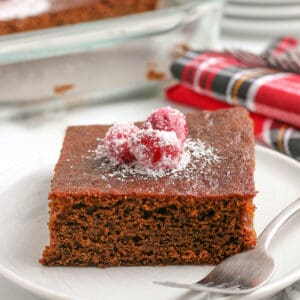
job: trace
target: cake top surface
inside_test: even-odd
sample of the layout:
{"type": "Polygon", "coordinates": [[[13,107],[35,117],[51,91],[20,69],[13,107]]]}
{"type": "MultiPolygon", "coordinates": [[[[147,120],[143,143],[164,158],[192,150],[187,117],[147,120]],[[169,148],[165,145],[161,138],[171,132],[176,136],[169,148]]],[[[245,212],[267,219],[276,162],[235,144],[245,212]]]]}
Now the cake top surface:
{"type": "Polygon", "coordinates": [[[188,139],[185,144],[185,154],[178,168],[168,171],[147,170],[128,164],[115,165],[108,159],[103,143],[103,139],[109,127],[105,125],[76,126],[68,128],[60,158],[55,170],[50,197],[79,196],[128,196],[153,197],[157,196],[172,197],[190,196],[197,197],[255,196],[255,189],[253,176],[254,168],[254,142],[252,122],[248,116],[247,111],[241,108],[233,108],[214,112],[202,111],[198,113],[188,114],[186,119],[189,131],[188,139]]]}

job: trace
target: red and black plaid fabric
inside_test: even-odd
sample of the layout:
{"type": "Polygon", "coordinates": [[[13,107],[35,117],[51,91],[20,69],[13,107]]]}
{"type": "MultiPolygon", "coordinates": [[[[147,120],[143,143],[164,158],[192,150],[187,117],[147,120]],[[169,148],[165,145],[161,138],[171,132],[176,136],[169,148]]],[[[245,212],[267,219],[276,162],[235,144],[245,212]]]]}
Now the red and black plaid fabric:
{"type": "Polygon", "coordinates": [[[292,37],[283,37],[274,41],[267,49],[262,55],[267,65],[274,68],[279,70],[283,70],[284,72],[288,72],[300,74],[300,41],[292,37]]]}
{"type": "MultiPolygon", "coordinates": [[[[236,105],[245,106],[250,112],[255,124],[257,140],[269,146],[300,160],[300,75],[292,73],[278,71],[274,68],[251,68],[227,53],[206,51],[206,52],[190,51],[174,62],[171,67],[171,72],[182,84],[167,89],[166,94],[169,99],[178,102],[195,106],[204,109],[216,109],[236,105]]],[[[266,50],[265,55],[281,55],[292,49],[300,47],[300,41],[288,37],[278,39],[266,50]]]]}
{"type": "Polygon", "coordinates": [[[268,57],[272,57],[286,53],[292,50],[296,49],[300,47],[300,40],[297,39],[293,37],[287,36],[283,36],[285,37],[281,37],[274,40],[271,44],[266,50],[264,54],[268,57]]]}
{"type": "Polygon", "coordinates": [[[258,113],[274,119],[282,121],[300,128],[300,75],[284,72],[279,72],[275,69],[267,68],[249,68],[245,65],[228,54],[212,52],[200,52],[188,51],[185,56],[177,60],[171,67],[171,71],[174,76],[192,89],[197,93],[209,96],[232,105],[240,105],[245,107],[250,111],[258,113]]]}

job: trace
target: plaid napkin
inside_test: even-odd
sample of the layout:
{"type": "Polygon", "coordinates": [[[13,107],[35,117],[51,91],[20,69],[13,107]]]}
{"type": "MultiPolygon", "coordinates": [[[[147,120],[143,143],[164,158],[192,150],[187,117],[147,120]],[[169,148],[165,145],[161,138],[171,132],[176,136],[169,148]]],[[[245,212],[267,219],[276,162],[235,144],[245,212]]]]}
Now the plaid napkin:
{"type": "Polygon", "coordinates": [[[277,39],[273,42],[271,44],[262,55],[267,61],[268,65],[276,69],[281,69],[286,71],[300,73],[300,40],[296,39],[292,37],[287,36],[285,37],[281,37],[277,39]]]}
{"type": "Polygon", "coordinates": [[[274,56],[272,57],[282,54],[287,53],[288,51],[296,49],[300,45],[300,41],[297,39],[293,37],[289,36],[283,36],[285,37],[280,37],[274,40],[269,47],[268,46],[265,52],[266,56],[274,56]]]}
{"type": "MultiPolygon", "coordinates": [[[[171,73],[182,83],[166,89],[166,96],[172,101],[195,106],[202,109],[215,109],[237,105],[243,106],[250,111],[255,124],[255,133],[257,140],[266,145],[295,158],[300,161],[300,75],[286,72],[282,72],[274,68],[250,68],[244,63],[236,59],[229,53],[205,51],[207,52],[190,51],[174,62],[171,67],[171,73]]],[[[286,51],[299,46],[297,41],[291,38],[281,38],[265,51],[266,55],[281,55],[286,51]]]]}

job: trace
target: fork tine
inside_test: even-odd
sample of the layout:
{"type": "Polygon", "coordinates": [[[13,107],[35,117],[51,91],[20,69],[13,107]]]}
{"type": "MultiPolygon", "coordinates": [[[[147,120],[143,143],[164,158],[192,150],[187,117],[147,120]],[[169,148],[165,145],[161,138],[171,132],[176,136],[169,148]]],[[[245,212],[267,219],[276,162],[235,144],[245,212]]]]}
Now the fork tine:
{"type": "Polygon", "coordinates": [[[209,286],[198,284],[199,283],[195,283],[193,284],[187,285],[187,286],[183,288],[187,288],[194,291],[198,291],[214,293],[222,294],[226,294],[230,295],[235,294],[247,294],[252,291],[248,289],[242,289],[237,286],[228,287],[216,286],[209,286]]]}
{"type": "Polygon", "coordinates": [[[154,285],[155,284],[166,286],[179,288],[183,288],[190,289],[190,287],[192,284],[179,283],[175,282],[167,281],[163,282],[159,281],[153,281],[154,285]]]}
{"type": "Polygon", "coordinates": [[[226,294],[230,295],[235,294],[245,294],[255,290],[255,288],[251,289],[248,288],[248,289],[241,286],[235,285],[223,287],[221,285],[211,286],[206,285],[197,283],[187,284],[180,283],[167,281],[163,282],[158,281],[154,281],[153,283],[164,286],[172,287],[177,288],[182,288],[191,290],[195,291],[210,292],[221,294],[226,294]]]}
{"type": "Polygon", "coordinates": [[[249,289],[249,287],[246,287],[241,284],[241,283],[234,281],[232,282],[228,283],[218,283],[210,282],[205,284],[201,284],[198,281],[197,284],[200,284],[200,285],[212,288],[225,289],[231,290],[242,289],[249,289]]]}

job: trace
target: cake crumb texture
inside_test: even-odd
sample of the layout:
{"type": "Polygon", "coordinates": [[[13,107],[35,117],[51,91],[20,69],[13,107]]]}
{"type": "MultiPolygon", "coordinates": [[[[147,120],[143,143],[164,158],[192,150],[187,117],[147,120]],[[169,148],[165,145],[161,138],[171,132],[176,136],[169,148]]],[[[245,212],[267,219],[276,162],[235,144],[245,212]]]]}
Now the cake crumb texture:
{"type": "Polygon", "coordinates": [[[90,198],[66,199],[61,204],[61,199],[56,199],[51,201],[50,238],[52,243],[45,249],[41,263],[47,265],[99,266],[144,265],[202,264],[217,264],[228,256],[255,246],[256,238],[252,227],[253,211],[252,197],[244,199],[237,197],[222,199],[203,199],[172,197],[158,199],[138,197],[133,198],[121,197],[112,200],[107,197],[104,204],[97,204],[97,199],[90,198]]]}

